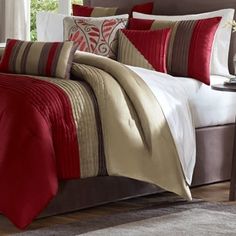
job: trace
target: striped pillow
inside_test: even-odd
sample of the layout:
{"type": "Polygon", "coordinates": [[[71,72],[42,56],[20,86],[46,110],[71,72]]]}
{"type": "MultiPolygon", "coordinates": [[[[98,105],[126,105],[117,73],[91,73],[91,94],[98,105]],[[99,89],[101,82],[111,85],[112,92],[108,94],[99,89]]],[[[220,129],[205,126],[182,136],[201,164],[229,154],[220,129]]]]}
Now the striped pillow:
{"type": "Polygon", "coordinates": [[[119,33],[118,61],[125,64],[133,66],[137,66],[158,71],[166,73],[166,60],[168,40],[169,40],[170,29],[163,29],[161,30],[150,31],[127,30],[121,30],[119,33]]]}
{"type": "Polygon", "coordinates": [[[116,14],[118,8],[114,8],[96,7],[92,7],[84,6],[76,4],[72,4],[73,15],[75,16],[92,17],[99,17],[112,16],[116,14]]]}
{"type": "Polygon", "coordinates": [[[8,39],[4,53],[2,59],[0,63],[0,72],[7,73],[23,74],[43,76],[51,77],[55,77],[63,79],[68,79],[71,65],[76,48],[73,42],[55,42],[51,43],[37,42],[31,42],[12,39],[8,39]]]}
{"type": "Polygon", "coordinates": [[[171,27],[171,34],[169,43],[168,47],[167,64],[167,72],[175,76],[190,77],[194,78],[206,84],[210,85],[210,63],[212,47],[216,31],[221,19],[221,17],[212,18],[199,20],[173,21],[146,20],[140,19],[131,19],[129,23],[129,29],[142,30],[150,30],[160,29],[168,27],[171,27]]]}

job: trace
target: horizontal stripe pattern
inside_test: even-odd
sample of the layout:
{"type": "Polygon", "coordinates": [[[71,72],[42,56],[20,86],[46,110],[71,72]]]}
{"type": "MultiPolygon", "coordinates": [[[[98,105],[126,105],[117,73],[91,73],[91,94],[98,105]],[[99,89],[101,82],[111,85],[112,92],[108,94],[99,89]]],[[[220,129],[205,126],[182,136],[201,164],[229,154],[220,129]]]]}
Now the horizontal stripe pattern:
{"type": "Polygon", "coordinates": [[[5,51],[2,60],[0,64],[0,72],[9,73],[23,74],[44,76],[55,77],[63,79],[69,78],[69,73],[74,53],[76,49],[73,42],[55,42],[51,43],[37,42],[29,42],[11,39],[10,38],[7,42],[5,51]]]}

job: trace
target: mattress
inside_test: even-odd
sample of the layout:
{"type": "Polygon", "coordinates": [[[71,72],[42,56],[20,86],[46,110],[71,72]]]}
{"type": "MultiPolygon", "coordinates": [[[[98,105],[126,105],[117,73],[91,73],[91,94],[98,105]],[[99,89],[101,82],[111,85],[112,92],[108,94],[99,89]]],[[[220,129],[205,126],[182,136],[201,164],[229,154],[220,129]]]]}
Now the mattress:
{"type": "MultiPolygon", "coordinates": [[[[175,79],[177,79],[181,85],[186,90],[186,94],[188,97],[189,102],[193,120],[196,128],[206,127],[210,126],[223,125],[233,123],[235,122],[236,108],[236,93],[232,92],[227,92],[219,91],[211,89],[211,87],[204,84],[193,79],[176,77],[175,79]]],[[[212,75],[211,78],[211,84],[222,84],[227,78],[225,77],[212,75]]]]}

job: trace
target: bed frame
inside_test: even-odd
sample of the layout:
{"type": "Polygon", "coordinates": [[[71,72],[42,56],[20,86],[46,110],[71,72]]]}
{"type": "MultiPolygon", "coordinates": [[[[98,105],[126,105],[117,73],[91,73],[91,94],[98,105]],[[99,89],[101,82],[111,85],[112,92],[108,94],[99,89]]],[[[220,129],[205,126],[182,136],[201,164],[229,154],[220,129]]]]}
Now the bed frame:
{"type": "MultiPolygon", "coordinates": [[[[163,190],[153,185],[123,177],[117,177],[105,176],[103,177],[96,177],[79,180],[71,180],[60,183],[59,192],[55,198],[44,211],[40,216],[41,217],[64,213],[99,205],[114,201],[145,195],[157,193],[163,190]]],[[[202,128],[196,129],[197,153],[197,157],[192,186],[196,186],[229,180],[230,178],[231,166],[233,151],[233,141],[235,124],[229,124],[227,125],[202,128]]],[[[154,13],[162,15],[175,15],[199,13],[227,8],[232,8],[236,9],[236,0],[183,0],[179,1],[173,0],[155,0],[155,8],[154,13]]],[[[84,4],[90,6],[104,6],[108,7],[113,6],[119,7],[119,13],[127,13],[132,5],[152,1],[150,0],[84,0],[84,4]]],[[[229,58],[229,67],[232,74],[234,73],[234,68],[233,57],[236,51],[236,37],[234,33],[231,40],[231,46],[229,58]]]]}

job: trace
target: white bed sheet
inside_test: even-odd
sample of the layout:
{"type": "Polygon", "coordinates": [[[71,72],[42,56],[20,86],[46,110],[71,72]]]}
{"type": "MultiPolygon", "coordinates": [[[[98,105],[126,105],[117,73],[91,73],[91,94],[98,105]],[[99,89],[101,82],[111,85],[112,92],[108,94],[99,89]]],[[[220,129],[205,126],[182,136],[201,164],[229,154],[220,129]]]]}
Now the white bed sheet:
{"type": "MultiPolygon", "coordinates": [[[[187,78],[180,78],[176,77],[173,79],[177,79],[180,85],[186,90],[186,94],[188,97],[189,102],[193,120],[196,128],[206,127],[210,126],[223,125],[233,123],[235,122],[236,108],[236,92],[228,92],[218,91],[211,89],[211,87],[204,84],[193,79],[187,78]]],[[[215,76],[211,76],[211,84],[221,84],[228,78],[220,76],[217,76],[213,75],[215,76]]]]}
{"type": "MultiPolygon", "coordinates": [[[[179,157],[186,180],[189,185],[192,181],[192,177],[195,164],[196,153],[195,128],[196,128],[234,123],[236,112],[236,93],[232,92],[224,92],[211,89],[211,87],[191,78],[176,77],[158,72],[137,67],[127,66],[132,70],[138,74],[145,82],[152,91],[161,106],[168,123],[175,142],[179,157]]],[[[220,76],[211,76],[211,84],[221,84],[228,78],[220,76]]]]}

